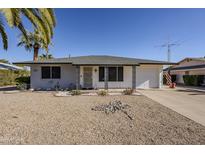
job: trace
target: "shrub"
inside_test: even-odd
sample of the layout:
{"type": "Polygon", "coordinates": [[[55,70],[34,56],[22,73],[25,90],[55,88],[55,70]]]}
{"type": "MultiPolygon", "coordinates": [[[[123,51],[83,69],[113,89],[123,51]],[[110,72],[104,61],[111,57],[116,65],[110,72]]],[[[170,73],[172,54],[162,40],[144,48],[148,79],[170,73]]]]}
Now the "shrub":
{"type": "Polygon", "coordinates": [[[72,90],[71,93],[71,95],[81,95],[81,91],[79,90],[72,90]]]}
{"type": "Polygon", "coordinates": [[[29,88],[28,87],[27,84],[23,83],[19,83],[21,84],[17,84],[17,89],[21,90],[25,90],[29,88]]]}
{"type": "Polygon", "coordinates": [[[97,94],[100,96],[104,96],[108,95],[108,94],[107,90],[100,90],[100,92],[99,90],[97,94]]]}
{"type": "Polygon", "coordinates": [[[16,83],[19,84],[24,84],[22,83],[26,84],[30,84],[30,77],[24,76],[20,77],[17,77],[15,80],[16,83]]]}
{"type": "Polygon", "coordinates": [[[192,86],[200,86],[202,83],[203,85],[204,75],[184,75],[183,77],[184,83],[185,85],[192,86]]]}
{"type": "Polygon", "coordinates": [[[126,88],[128,89],[123,90],[123,94],[126,95],[131,95],[134,91],[134,90],[130,88],[126,88]]]}
{"type": "Polygon", "coordinates": [[[30,87],[30,77],[24,76],[20,77],[17,77],[15,80],[17,87],[17,89],[24,90],[31,88],[30,87]]]}

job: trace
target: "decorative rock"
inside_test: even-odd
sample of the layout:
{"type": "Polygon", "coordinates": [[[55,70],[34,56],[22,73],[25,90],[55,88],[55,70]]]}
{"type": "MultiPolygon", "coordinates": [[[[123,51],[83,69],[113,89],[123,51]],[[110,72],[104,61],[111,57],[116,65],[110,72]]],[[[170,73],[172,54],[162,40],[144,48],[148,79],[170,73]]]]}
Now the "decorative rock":
{"type": "Polygon", "coordinates": [[[30,88],[29,91],[34,91],[34,89],[32,88],[30,88]]]}
{"type": "Polygon", "coordinates": [[[107,95],[114,96],[118,96],[123,94],[121,93],[110,93],[107,95]]]}
{"type": "Polygon", "coordinates": [[[83,96],[97,96],[97,93],[85,93],[83,94],[81,95],[83,96]]]}
{"type": "Polygon", "coordinates": [[[126,112],[128,111],[123,110],[129,108],[130,106],[126,104],[122,104],[122,102],[120,101],[116,101],[116,100],[112,102],[111,102],[108,104],[104,104],[96,106],[92,108],[91,109],[91,110],[98,111],[103,111],[107,114],[111,113],[115,113],[116,111],[120,111],[125,114],[126,114],[129,119],[132,120],[134,119],[126,112]]]}
{"type": "Polygon", "coordinates": [[[55,93],[54,96],[59,97],[65,97],[70,96],[72,95],[68,92],[60,92],[62,91],[55,93]]]}
{"type": "Polygon", "coordinates": [[[137,96],[141,96],[142,94],[135,92],[131,95],[137,96]]]}

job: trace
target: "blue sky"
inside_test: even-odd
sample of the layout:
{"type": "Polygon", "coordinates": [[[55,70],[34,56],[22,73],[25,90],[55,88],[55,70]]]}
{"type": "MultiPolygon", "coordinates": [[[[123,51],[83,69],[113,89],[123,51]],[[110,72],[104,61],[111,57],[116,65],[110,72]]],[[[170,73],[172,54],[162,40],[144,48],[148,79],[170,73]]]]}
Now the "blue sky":
{"type": "MultiPolygon", "coordinates": [[[[54,46],[50,50],[54,57],[66,57],[70,54],[71,56],[88,55],[111,55],[131,57],[160,60],[167,60],[167,49],[158,47],[158,45],[163,44],[169,40],[173,41],[177,41],[181,43],[181,45],[172,48],[171,60],[174,62],[178,61],[186,57],[200,57],[205,56],[205,9],[55,9],[57,21],[57,26],[55,30],[53,41],[54,46]]],[[[32,60],[33,54],[32,52],[27,52],[23,47],[21,48],[16,46],[18,39],[19,32],[16,30],[12,30],[9,28],[5,28],[9,36],[9,48],[7,52],[2,49],[2,44],[0,41],[0,59],[7,59],[11,62],[28,60],[32,60]]],[[[26,20],[25,25],[28,29],[30,26],[26,20]]]]}

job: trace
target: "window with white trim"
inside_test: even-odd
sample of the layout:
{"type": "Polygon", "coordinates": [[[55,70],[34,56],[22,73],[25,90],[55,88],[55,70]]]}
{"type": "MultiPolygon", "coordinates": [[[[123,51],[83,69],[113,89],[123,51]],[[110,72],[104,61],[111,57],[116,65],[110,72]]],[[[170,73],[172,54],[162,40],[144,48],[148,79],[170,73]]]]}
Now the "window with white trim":
{"type": "MultiPolygon", "coordinates": [[[[123,67],[108,67],[108,81],[113,82],[122,82],[123,80],[123,67]]],[[[105,68],[103,67],[99,67],[99,80],[100,82],[104,81],[105,77],[105,68]]]]}
{"type": "Polygon", "coordinates": [[[60,79],[61,77],[61,67],[57,66],[42,66],[41,69],[41,75],[42,79],[60,79]]]}

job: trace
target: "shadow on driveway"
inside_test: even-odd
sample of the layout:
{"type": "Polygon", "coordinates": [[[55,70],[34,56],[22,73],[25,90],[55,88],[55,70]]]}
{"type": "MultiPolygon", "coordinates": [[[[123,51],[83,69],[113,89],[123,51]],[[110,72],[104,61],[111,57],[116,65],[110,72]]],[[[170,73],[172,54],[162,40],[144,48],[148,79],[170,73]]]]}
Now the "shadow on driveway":
{"type": "Polygon", "coordinates": [[[190,94],[187,95],[205,95],[205,92],[201,91],[194,90],[190,89],[176,89],[176,92],[184,92],[182,93],[186,92],[190,94]]]}

